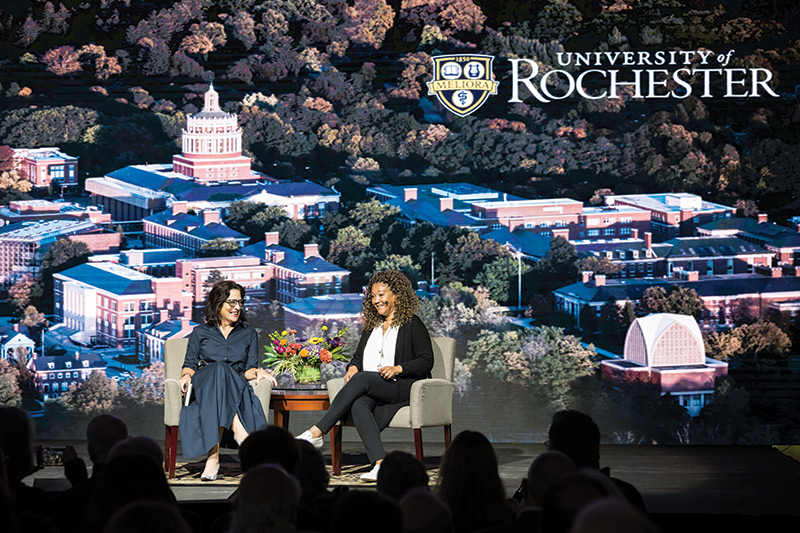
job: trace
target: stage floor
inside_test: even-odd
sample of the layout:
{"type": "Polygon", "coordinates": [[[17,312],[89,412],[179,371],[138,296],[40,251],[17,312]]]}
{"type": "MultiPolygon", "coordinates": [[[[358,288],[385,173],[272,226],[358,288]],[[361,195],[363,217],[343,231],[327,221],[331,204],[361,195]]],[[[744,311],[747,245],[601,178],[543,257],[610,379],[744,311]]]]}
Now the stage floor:
{"type": "MultiPolygon", "coordinates": [[[[603,445],[601,449],[601,465],[610,467],[612,475],[631,483],[640,490],[651,513],[667,514],[754,515],[800,515],[800,463],[773,447],[695,446],[639,446],[603,445]]],[[[542,444],[494,443],[502,478],[508,494],[513,494],[533,458],[545,449],[542,444]]],[[[198,485],[172,485],[177,498],[183,502],[226,499],[233,491],[236,485],[198,485]]],[[[26,482],[47,489],[64,488],[68,485],[60,467],[46,467],[26,478],[26,482]]],[[[367,460],[360,443],[344,441],[343,465],[367,465],[367,460]]],[[[439,464],[444,445],[433,442],[425,442],[426,464],[433,469],[439,464]]],[[[43,446],[62,446],[71,443],[88,462],[85,442],[64,442],[42,441],[43,446]]],[[[397,449],[413,453],[413,443],[405,442],[387,443],[387,450],[397,449]]],[[[236,451],[223,449],[222,453],[235,461],[236,451]]],[[[326,438],[325,456],[330,465],[330,452],[326,438]]]]}

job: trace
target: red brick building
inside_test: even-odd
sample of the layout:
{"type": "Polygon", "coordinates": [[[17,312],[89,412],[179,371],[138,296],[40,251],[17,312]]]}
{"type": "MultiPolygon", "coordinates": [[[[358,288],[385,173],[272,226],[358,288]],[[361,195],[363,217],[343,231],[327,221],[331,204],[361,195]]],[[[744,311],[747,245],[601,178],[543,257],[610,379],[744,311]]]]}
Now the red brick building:
{"type": "Polygon", "coordinates": [[[48,148],[14,149],[15,157],[19,169],[27,178],[34,188],[44,188],[52,186],[57,187],[73,187],[78,185],[78,158],[64,153],[57,148],[47,147],[48,148]]]}

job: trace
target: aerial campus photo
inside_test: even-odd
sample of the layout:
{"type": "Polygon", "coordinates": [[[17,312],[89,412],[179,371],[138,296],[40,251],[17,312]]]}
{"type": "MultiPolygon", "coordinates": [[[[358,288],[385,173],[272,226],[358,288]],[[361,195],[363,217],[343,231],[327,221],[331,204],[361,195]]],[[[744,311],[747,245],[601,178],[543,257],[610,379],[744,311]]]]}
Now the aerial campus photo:
{"type": "Polygon", "coordinates": [[[0,404],[27,410],[39,439],[84,439],[87,421],[104,412],[125,420],[131,433],[164,438],[165,347],[204,323],[204,305],[214,284],[230,279],[245,289],[243,311],[258,335],[259,363],[273,369],[279,389],[322,388],[327,378],[343,375],[361,337],[364,296],[374,273],[396,269],[410,280],[420,301],[417,314],[432,336],[455,339],[451,369],[453,430],[477,428],[492,442],[546,442],[553,412],[569,408],[590,414],[601,429],[603,443],[627,445],[776,445],[800,441],[800,70],[800,9],[793,2],[674,0],[430,0],[233,0],[129,1],[28,0],[2,3],[0,17],[0,404]],[[283,347],[326,345],[298,364],[280,364],[283,347]]]}

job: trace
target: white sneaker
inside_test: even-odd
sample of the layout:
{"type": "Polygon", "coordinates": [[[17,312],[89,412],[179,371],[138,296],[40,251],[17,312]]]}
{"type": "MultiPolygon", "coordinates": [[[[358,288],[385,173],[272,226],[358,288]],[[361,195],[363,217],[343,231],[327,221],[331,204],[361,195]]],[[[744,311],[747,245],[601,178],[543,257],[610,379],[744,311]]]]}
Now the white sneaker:
{"type": "Polygon", "coordinates": [[[303,433],[296,437],[297,440],[302,440],[310,442],[315,448],[323,448],[323,438],[322,436],[315,438],[312,436],[311,432],[307,430],[303,432],[303,433]]]}
{"type": "Polygon", "coordinates": [[[379,470],[380,470],[380,464],[376,464],[370,471],[360,476],[360,480],[366,482],[377,482],[379,470]]]}

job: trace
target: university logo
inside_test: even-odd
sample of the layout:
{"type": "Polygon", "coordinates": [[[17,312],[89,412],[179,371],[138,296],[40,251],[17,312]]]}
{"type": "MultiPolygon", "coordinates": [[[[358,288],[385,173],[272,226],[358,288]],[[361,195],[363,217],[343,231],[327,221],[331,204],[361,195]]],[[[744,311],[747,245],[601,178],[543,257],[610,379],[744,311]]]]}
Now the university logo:
{"type": "Polygon", "coordinates": [[[472,55],[454,55],[434,56],[434,80],[427,83],[429,90],[429,95],[435,95],[446,108],[455,114],[463,117],[472,113],[482,106],[490,95],[496,95],[499,82],[494,81],[492,70],[493,56],[472,55]]]}

